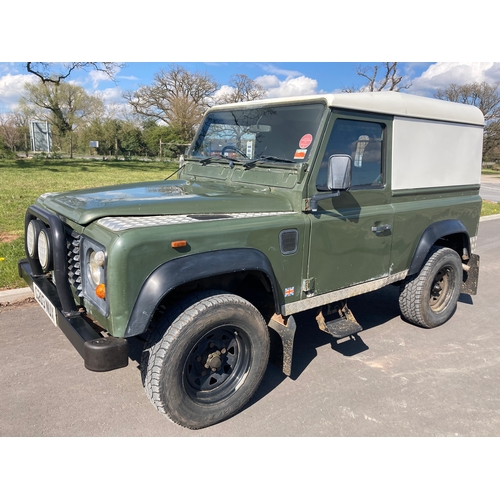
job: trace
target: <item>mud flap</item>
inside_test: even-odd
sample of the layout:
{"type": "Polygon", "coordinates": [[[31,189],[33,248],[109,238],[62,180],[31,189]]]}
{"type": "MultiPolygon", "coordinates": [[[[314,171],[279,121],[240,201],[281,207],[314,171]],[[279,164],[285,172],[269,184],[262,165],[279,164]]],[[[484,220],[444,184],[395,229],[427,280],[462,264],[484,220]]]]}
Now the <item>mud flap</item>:
{"type": "Polygon", "coordinates": [[[281,339],[281,345],[282,349],[277,350],[273,350],[273,355],[271,361],[281,369],[285,375],[290,376],[291,372],[294,337],[296,329],[296,324],[293,316],[284,317],[275,313],[268,324],[268,327],[275,331],[281,339]]]}
{"type": "Polygon", "coordinates": [[[363,329],[356,320],[354,316],[347,306],[345,300],[338,303],[328,305],[324,316],[323,311],[324,308],[320,308],[316,317],[319,328],[329,334],[338,339],[354,335],[362,331],[363,329]],[[329,319],[334,314],[339,316],[335,319],[329,319]]]}
{"type": "Polygon", "coordinates": [[[464,266],[463,276],[463,280],[461,292],[465,294],[472,295],[476,295],[477,293],[479,272],[480,257],[476,254],[472,254],[466,266],[464,266]]]}

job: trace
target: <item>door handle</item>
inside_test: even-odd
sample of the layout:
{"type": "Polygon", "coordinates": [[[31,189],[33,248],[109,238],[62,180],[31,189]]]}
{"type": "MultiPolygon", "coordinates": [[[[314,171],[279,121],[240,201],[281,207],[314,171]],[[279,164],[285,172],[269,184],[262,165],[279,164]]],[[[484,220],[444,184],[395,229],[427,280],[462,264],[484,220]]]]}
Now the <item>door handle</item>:
{"type": "Polygon", "coordinates": [[[371,231],[377,234],[391,230],[391,225],[389,224],[385,224],[380,226],[375,226],[371,228],[371,231]]]}

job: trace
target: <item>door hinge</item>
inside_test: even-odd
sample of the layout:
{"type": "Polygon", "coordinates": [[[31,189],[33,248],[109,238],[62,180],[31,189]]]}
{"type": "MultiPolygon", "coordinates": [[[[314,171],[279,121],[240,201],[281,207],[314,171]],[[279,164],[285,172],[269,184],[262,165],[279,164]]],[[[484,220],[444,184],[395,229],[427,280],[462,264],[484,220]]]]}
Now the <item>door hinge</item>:
{"type": "Polygon", "coordinates": [[[308,293],[312,292],[315,288],[315,278],[311,277],[313,278],[304,279],[302,282],[302,291],[306,293],[308,293]]]}

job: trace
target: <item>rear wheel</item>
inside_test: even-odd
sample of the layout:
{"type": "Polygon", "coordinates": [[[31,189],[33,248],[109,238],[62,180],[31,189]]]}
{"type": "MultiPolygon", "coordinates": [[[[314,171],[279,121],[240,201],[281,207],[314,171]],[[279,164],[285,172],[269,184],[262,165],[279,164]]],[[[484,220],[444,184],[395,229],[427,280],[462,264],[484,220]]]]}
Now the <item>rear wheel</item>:
{"type": "Polygon", "coordinates": [[[144,349],[142,363],[143,379],[146,392],[157,409],[175,423],[193,429],[203,428],[226,419],[238,412],[248,401],[259,385],[266,369],[269,355],[269,337],[266,323],[256,308],[241,297],[223,292],[211,291],[190,297],[159,322],[144,349]]]}
{"type": "Polygon", "coordinates": [[[429,253],[427,260],[419,274],[408,277],[402,284],[399,302],[402,315],[409,321],[425,328],[433,328],[446,322],[454,313],[460,293],[463,273],[460,257],[455,251],[449,248],[433,246],[429,253]]]}

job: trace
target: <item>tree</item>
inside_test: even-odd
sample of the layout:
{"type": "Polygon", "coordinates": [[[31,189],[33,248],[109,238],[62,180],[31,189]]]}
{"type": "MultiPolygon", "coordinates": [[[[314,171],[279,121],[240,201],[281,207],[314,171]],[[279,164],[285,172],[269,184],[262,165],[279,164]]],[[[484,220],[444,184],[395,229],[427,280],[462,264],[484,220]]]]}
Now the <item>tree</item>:
{"type": "Polygon", "coordinates": [[[494,161],[496,162],[500,160],[500,119],[492,122],[485,127],[485,132],[483,144],[483,158],[487,161],[494,161]]]}
{"type": "Polygon", "coordinates": [[[143,138],[146,146],[149,153],[156,156],[172,156],[172,157],[182,153],[186,146],[183,142],[180,132],[171,126],[158,125],[155,120],[147,119],[143,125],[143,138]]]}
{"type": "Polygon", "coordinates": [[[95,96],[91,96],[81,87],[68,83],[53,83],[48,81],[34,84],[30,83],[25,84],[25,93],[20,102],[20,108],[36,118],[49,121],[62,139],[69,135],[70,148],[70,157],[73,156],[73,130],[99,108],[103,106],[102,100],[95,96]]]}
{"type": "Polygon", "coordinates": [[[158,120],[180,131],[182,142],[189,142],[194,134],[195,126],[199,124],[204,113],[218,88],[217,84],[209,74],[197,72],[193,73],[178,65],[173,65],[167,70],[161,70],[155,74],[151,85],[141,87],[135,92],[127,92],[123,95],[135,112],[141,115],[158,120]]]}
{"type": "Polygon", "coordinates": [[[5,143],[2,135],[0,135],[0,158],[3,158],[8,157],[6,158],[12,157],[15,155],[13,154],[5,143]]]}
{"type": "Polygon", "coordinates": [[[26,62],[26,69],[29,73],[33,74],[39,78],[43,84],[49,83],[60,84],[65,80],[76,70],[83,70],[88,71],[93,70],[101,72],[105,74],[113,81],[117,71],[125,65],[112,62],[71,62],[63,63],[41,62],[26,62]]]}
{"type": "Polygon", "coordinates": [[[232,75],[229,81],[230,90],[222,94],[217,100],[218,104],[234,103],[238,102],[251,101],[261,99],[265,96],[266,91],[262,86],[243,74],[232,75]]]}
{"type": "Polygon", "coordinates": [[[411,87],[412,83],[411,82],[403,84],[403,76],[398,74],[397,62],[384,62],[382,77],[380,77],[379,72],[380,67],[376,65],[372,67],[362,67],[358,66],[356,70],[357,74],[367,79],[369,82],[360,88],[353,86],[344,89],[343,91],[348,93],[355,92],[391,91],[398,92],[403,89],[407,89],[411,87]]]}
{"type": "Polygon", "coordinates": [[[439,99],[472,105],[478,107],[482,112],[485,118],[485,121],[496,120],[500,118],[500,92],[499,90],[500,82],[489,84],[485,82],[479,83],[476,82],[462,85],[454,84],[450,84],[445,89],[439,90],[435,93],[435,97],[439,99]]]}
{"type": "Polygon", "coordinates": [[[20,139],[21,144],[19,145],[19,149],[24,149],[26,158],[28,157],[30,148],[30,142],[29,138],[30,134],[29,127],[29,117],[18,108],[13,113],[13,118],[17,128],[20,139]]]}
{"type": "Polygon", "coordinates": [[[134,123],[126,121],[121,121],[121,132],[119,140],[119,146],[120,150],[124,151],[129,153],[140,154],[144,152],[145,147],[142,130],[135,125],[134,123]]]}
{"type": "Polygon", "coordinates": [[[445,88],[437,91],[434,97],[443,100],[472,105],[478,107],[482,112],[485,118],[485,125],[483,147],[483,158],[491,161],[500,159],[500,82],[489,84],[485,82],[476,82],[461,85],[452,83],[445,88]]]}
{"type": "Polygon", "coordinates": [[[11,112],[6,114],[0,114],[0,135],[3,139],[5,146],[9,148],[13,152],[15,152],[17,147],[21,141],[21,136],[19,128],[16,122],[15,117],[11,112]]]}

